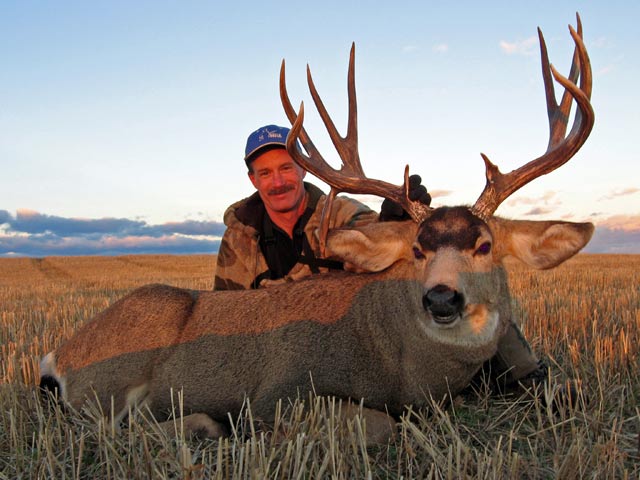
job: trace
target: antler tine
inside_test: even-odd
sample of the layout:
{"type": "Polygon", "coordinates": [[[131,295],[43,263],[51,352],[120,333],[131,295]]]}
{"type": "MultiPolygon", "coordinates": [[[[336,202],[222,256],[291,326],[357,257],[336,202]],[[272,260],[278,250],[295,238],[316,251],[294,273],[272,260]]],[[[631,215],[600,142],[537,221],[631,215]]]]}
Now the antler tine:
{"type": "MultiPolygon", "coordinates": [[[[296,143],[299,137],[302,141],[304,114],[304,105],[301,101],[300,109],[298,114],[286,139],[287,146],[287,150],[294,160],[306,170],[324,180],[328,169],[336,173],[338,173],[324,161],[315,147],[311,144],[315,154],[314,158],[320,160],[320,166],[309,157],[300,152],[296,143]]],[[[329,183],[331,188],[329,193],[326,198],[321,214],[319,226],[319,237],[320,255],[324,256],[329,227],[331,211],[334,199],[340,191],[337,187],[329,183]]],[[[303,140],[303,144],[307,150],[309,149],[303,140]]],[[[308,143],[311,142],[307,137],[308,143]]]]}
{"type": "Polygon", "coordinates": [[[408,196],[408,166],[405,172],[404,185],[398,186],[379,180],[366,178],[358,156],[357,134],[357,104],[355,92],[355,45],[352,45],[350,57],[348,79],[349,114],[347,134],[344,138],[340,136],[321,99],[313,82],[309,67],[307,67],[307,77],[311,95],[333,143],[342,161],[342,167],[337,171],[325,161],[303,128],[304,108],[302,103],[298,115],[294,110],[287,93],[285,78],[285,64],[283,60],[280,75],[280,93],[283,107],[293,126],[287,138],[287,150],[294,160],[303,168],[330,185],[331,189],[324,206],[320,228],[320,246],[323,254],[329,225],[329,217],[333,200],[338,193],[343,192],[358,194],[370,194],[389,199],[399,204],[409,213],[413,220],[419,223],[428,215],[431,209],[422,203],[411,201],[408,196]],[[296,143],[299,138],[308,155],[299,150],[296,143]]]}
{"type": "Polygon", "coordinates": [[[311,95],[319,114],[340,157],[343,165],[341,170],[355,175],[359,175],[365,177],[361,164],[358,151],[357,106],[357,100],[355,86],[355,43],[352,44],[349,61],[347,86],[348,92],[348,120],[347,133],[345,137],[340,136],[318,93],[312,78],[310,67],[307,64],[307,80],[311,95]]]}
{"type": "Polygon", "coordinates": [[[541,156],[507,174],[502,174],[486,155],[482,154],[486,169],[486,186],[472,209],[475,214],[486,220],[491,217],[500,204],[513,193],[536,178],[553,171],[570,160],[586,141],[594,125],[595,115],[590,102],[592,87],[592,75],[590,61],[582,37],[582,27],[579,15],[577,15],[577,24],[578,32],[569,24],[570,33],[575,43],[574,53],[569,78],[564,77],[549,63],[546,46],[542,32],[538,29],[540,41],[542,72],[544,82],[550,133],[547,151],[541,156]],[[577,107],[573,125],[569,135],[565,137],[572,100],[576,99],[577,107]],[[556,102],[552,77],[565,89],[560,106],[556,102]],[[575,85],[579,76],[580,86],[575,85]]]}
{"type": "MultiPolygon", "coordinates": [[[[322,157],[303,127],[299,128],[299,139],[307,152],[307,156],[295,149],[295,155],[290,152],[296,161],[306,170],[314,174],[331,186],[341,191],[353,193],[360,193],[353,190],[362,179],[366,179],[359,158],[357,140],[357,103],[355,94],[354,65],[355,45],[352,45],[349,68],[348,79],[349,115],[347,136],[342,138],[330,117],[314,85],[309,66],[307,66],[307,79],[312,97],[332,141],[342,161],[341,169],[337,170],[330,166],[322,157]],[[353,185],[349,184],[336,183],[339,178],[353,181],[353,185]],[[332,175],[332,181],[325,178],[328,174],[332,175]]],[[[286,115],[293,125],[298,117],[290,101],[286,88],[285,63],[283,59],[280,74],[280,96],[286,115]]],[[[392,185],[394,189],[399,188],[392,185]]]]}
{"type": "MultiPolygon", "coordinates": [[[[281,101],[286,114],[291,124],[293,125],[297,118],[296,112],[290,101],[286,88],[285,67],[285,61],[283,58],[281,65],[279,86],[281,101]]],[[[304,127],[301,127],[296,137],[298,137],[309,155],[319,155],[319,152],[308,135],[304,127]]],[[[301,166],[307,170],[305,165],[301,164],[301,166]]]]}
{"type": "MultiPolygon", "coordinates": [[[[550,149],[564,139],[566,133],[571,105],[573,98],[569,90],[564,91],[560,105],[556,103],[555,91],[553,82],[545,39],[540,28],[538,28],[538,34],[540,46],[542,72],[545,88],[549,126],[549,140],[548,149],[550,149]]],[[[567,77],[572,83],[576,84],[580,73],[579,62],[579,52],[575,46],[569,76],[567,77]]],[[[579,37],[582,38],[582,24],[579,14],[576,14],[578,33],[579,37]]]]}

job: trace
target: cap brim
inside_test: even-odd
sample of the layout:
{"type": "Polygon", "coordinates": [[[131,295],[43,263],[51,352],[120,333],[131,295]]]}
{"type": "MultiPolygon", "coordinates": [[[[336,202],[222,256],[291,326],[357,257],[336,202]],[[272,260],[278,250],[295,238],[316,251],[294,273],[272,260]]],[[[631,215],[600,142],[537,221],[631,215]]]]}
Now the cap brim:
{"type": "Polygon", "coordinates": [[[244,159],[245,163],[247,161],[257,153],[262,150],[268,147],[278,146],[284,149],[286,149],[286,144],[285,144],[281,142],[274,142],[276,141],[262,144],[254,149],[252,151],[245,155],[244,159]]]}

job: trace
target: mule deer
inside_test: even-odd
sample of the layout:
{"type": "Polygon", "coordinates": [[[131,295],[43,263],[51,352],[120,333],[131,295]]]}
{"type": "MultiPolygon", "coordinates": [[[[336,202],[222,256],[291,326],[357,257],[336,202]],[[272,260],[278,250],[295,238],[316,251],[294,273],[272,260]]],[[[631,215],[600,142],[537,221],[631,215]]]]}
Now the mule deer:
{"type": "Polygon", "coordinates": [[[590,223],[510,221],[493,215],[500,203],[523,185],[567,162],[580,148],[593,128],[594,116],[590,101],[592,75],[578,16],[578,32],[569,27],[576,46],[570,75],[566,79],[549,65],[544,39],[539,32],[550,132],[547,153],[506,175],[485,157],[487,184],[475,205],[432,209],[408,200],[406,168],[404,187],[366,178],[358,158],[353,47],[350,56],[348,79],[349,115],[347,136],[341,138],[327,113],[308,72],[309,87],[318,110],[343,161],[341,170],[332,169],[322,158],[302,126],[304,110],[296,114],[286,92],[283,61],[280,85],[282,103],[293,126],[287,140],[290,153],[302,166],[332,186],[323,218],[328,219],[332,200],[339,191],[380,195],[402,204],[413,220],[370,224],[360,228],[319,229],[325,255],[342,260],[360,273],[329,273],[254,291],[194,291],[162,285],[145,286],[130,293],[88,322],[41,362],[41,385],[57,388],[63,400],[76,408],[92,397],[120,420],[132,405],[145,403],[159,417],[171,409],[170,388],[184,391],[184,411],[196,413],[196,427],[209,425],[217,435],[216,422],[239,413],[247,396],[255,415],[268,422],[273,418],[277,400],[290,398],[312,389],[318,394],[364,402],[370,438],[379,440],[390,433],[383,411],[397,417],[409,405],[424,407],[430,396],[437,399],[460,391],[493,354],[512,317],[507,279],[501,260],[510,255],[537,269],[551,268],[574,255],[587,243],[594,229],[590,223]],[[571,132],[565,135],[572,98],[578,106],[571,132]],[[552,77],[566,89],[560,105],[556,105],[552,77]],[[299,138],[309,156],[295,148],[299,138]]]}

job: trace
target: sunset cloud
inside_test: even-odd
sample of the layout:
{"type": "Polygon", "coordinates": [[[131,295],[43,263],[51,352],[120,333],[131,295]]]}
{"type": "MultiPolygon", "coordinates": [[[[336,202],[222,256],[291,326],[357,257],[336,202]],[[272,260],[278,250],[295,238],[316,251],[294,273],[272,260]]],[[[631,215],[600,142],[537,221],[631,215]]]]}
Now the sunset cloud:
{"type": "Polygon", "coordinates": [[[555,206],[561,204],[560,200],[557,196],[557,192],[553,191],[546,191],[543,195],[535,197],[517,196],[510,199],[505,203],[510,206],[527,205],[543,205],[547,206],[551,205],[555,206]]]}
{"type": "Polygon", "coordinates": [[[43,233],[50,233],[62,236],[67,236],[89,234],[103,234],[110,233],[116,235],[126,235],[138,232],[146,226],[145,222],[126,219],[110,218],[94,219],[68,218],[43,214],[30,210],[21,209],[17,211],[15,218],[9,217],[8,223],[13,231],[36,234],[43,233]]]}
{"type": "Polygon", "coordinates": [[[69,218],[44,214],[29,210],[19,210],[14,217],[5,210],[0,210],[0,256],[94,255],[115,255],[133,253],[216,253],[220,239],[226,227],[221,222],[189,220],[153,225],[140,220],[134,220],[123,218],[109,218],[93,219],[69,218]]]}
{"type": "Polygon", "coordinates": [[[594,236],[584,250],[585,253],[627,254],[640,254],[640,231],[630,232],[626,232],[619,230],[611,230],[604,228],[596,228],[594,236]]]}
{"type": "Polygon", "coordinates": [[[9,236],[0,234],[0,257],[23,256],[37,257],[54,256],[99,255],[150,254],[175,254],[216,253],[219,247],[220,239],[205,240],[174,235],[169,235],[161,237],[115,237],[107,235],[94,239],[83,237],[23,236],[9,236]]]}
{"type": "Polygon", "coordinates": [[[640,231],[640,215],[615,215],[597,221],[596,223],[598,227],[607,228],[613,230],[620,230],[629,232],[636,231],[640,231]]]}
{"type": "Polygon", "coordinates": [[[535,207],[524,213],[525,216],[547,215],[553,212],[554,210],[553,208],[535,207]]]}
{"type": "Polygon", "coordinates": [[[518,41],[513,42],[509,42],[504,40],[500,41],[499,46],[503,52],[509,55],[525,55],[527,56],[536,53],[536,50],[538,42],[537,37],[533,36],[526,39],[518,41]]]}
{"type": "MultiPolygon", "coordinates": [[[[357,195],[355,194],[350,196],[363,203],[373,210],[379,211],[384,198],[374,195],[357,195]]],[[[436,200],[440,198],[449,196],[453,193],[451,190],[439,189],[435,189],[433,190],[428,190],[428,191],[432,198],[432,200],[436,200]]],[[[434,201],[430,206],[437,206],[434,201]]]]}
{"type": "Polygon", "coordinates": [[[105,218],[95,219],[69,218],[43,214],[35,211],[21,209],[17,211],[16,216],[12,217],[7,211],[0,210],[0,223],[8,224],[10,231],[34,234],[52,234],[60,237],[107,234],[118,237],[135,236],[147,236],[156,237],[176,233],[188,235],[216,235],[220,236],[224,233],[225,227],[221,222],[186,220],[181,222],[172,222],[155,225],[151,225],[141,220],[134,220],[123,218],[105,218]]]}
{"type": "Polygon", "coordinates": [[[453,192],[452,190],[436,189],[428,191],[432,198],[432,199],[450,196],[453,192]]]}
{"type": "MultiPolygon", "coordinates": [[[[4,210],[0,210],[0,257],[24,256],[37,257],[54,256],[148,254],[180,254],[217,253],[225,227],[221,222],[188,220],[153,225],[141,220],[118,218],[86,219],[61,217],[28,210],[19,210],[15,216],[4,210]]],[[[596,225],[594,236],[584,251],[591,253],[631,253],[640,254],[640,215],[617,215],[593,220],[596,225]]],[[[547,213],[544,207],[536,206],[529,210],[528,215],[541,215],[547,213]]],[[[452,192],[444,190],[433,190],[434,198],[445,196],[452,192]]],[[[520,204],[528,204],[525,199],[520,199],[520,204]]],[[[370,199],[379,201],[377,196],[370,199]]]]}
{"type": "Polygon", "coordinates": [[[596,229],[593,237],[586,247],[584,251],[590,253],[613,253],[640,254],[640,215],[617,215],[601,219],[596,221],[596,229]]]}
{"type": "Polygon", "coordinates": [[[508,200],[505,204],[512,208],[521,206],[529,208],[521,212],[517,215],[529,216],[548,215],[553,213],[556,209],[562,205],[561,199],[557,196],[557,192],[553,191],[548,191],[543,194],[535,197],[517,196],[508,200]]]}
{"type": "Polygon", "coordinates": [[[640,192],[640,188],[632,187],[627,188],[617,189],[611,191],[606,195],[599,198],[599,200],[609,200],[621,197],[625,197],[640,192]]]}

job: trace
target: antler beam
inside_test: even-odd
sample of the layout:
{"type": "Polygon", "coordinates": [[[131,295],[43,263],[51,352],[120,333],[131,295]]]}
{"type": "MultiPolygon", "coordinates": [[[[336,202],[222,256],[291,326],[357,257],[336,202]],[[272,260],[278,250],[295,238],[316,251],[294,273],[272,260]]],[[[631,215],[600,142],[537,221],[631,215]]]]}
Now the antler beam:
{"type": "Polygon", "coordinates": [[[486,186],[478,199],[472,208],[473,213],[485,220],[492,216],[502,202],[513,193],[531,181],[560,167],[571,159],[586,141],[594,125],[595,115],[590,102],[592,87],[592,73],[589,58],[582,37],[582,27],[580,18],[577,14],[577,31],[569,24],[569,29],[575,43],[574,53],[569,78],[562,76],[549,62],[546,45],[541,30],[538,28],[542,63],[542,72],[545,88],[549,125],[549,141],[547,151],[541,156],[507,174],[502,174],[497,166],[491,162],[487,156],[481,153],[486,169],[486,186]],[[574,98],[578,106],[571,131],[565,139],[571,105],[574,98]],[[556,101],[552,77],[566,89],[559,106],[556,101]],[[579,75],[580,87],[576,84],[579,75]]]}

